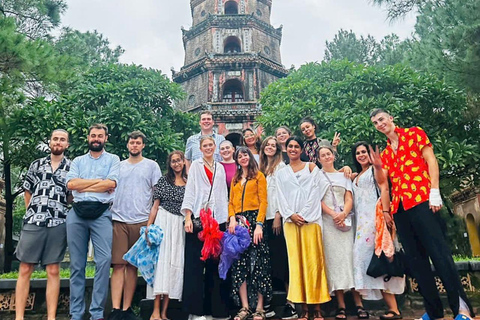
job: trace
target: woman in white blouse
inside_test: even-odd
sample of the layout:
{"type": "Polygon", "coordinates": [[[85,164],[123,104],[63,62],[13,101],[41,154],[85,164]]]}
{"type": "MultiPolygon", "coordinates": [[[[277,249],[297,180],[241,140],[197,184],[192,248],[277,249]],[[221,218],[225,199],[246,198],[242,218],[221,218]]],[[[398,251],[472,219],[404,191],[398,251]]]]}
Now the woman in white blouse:
{"type": "Polygon", "coordinates": [[[183,310],[191,315],[189,319],[196,320],[205,319],[204,315],[211,315],[216,318],[229,318],[228,309],[229,287],[227,283],[219,278],[218,271],[218,261],[211,259],[204,261],[200,260],[203,242],[198,239],[198,230],[194,230],[193,219],[199,218],[201,209],[208,203],[214,217],[220,225],[220,230],[225,231],[228,214],[228,201],[225,171],[222,165],[214,161],[214,153],[216,148],[215,141],[211,136],[203,136],[200,142],[200,149],[203,153],[203,157],[192,162],[190,168],[181,211],[185,218],[185,229],[186,233],[185,248],[185,268],[182,300],[183,310]]]}
{"type": "Polygon", "coordinates": [[[300,156],[303,151],[303,142],[300,138],[293,136],[286,141],[287,151],[290,161],[289,165],[278,171],[276,178],[276,182],[278,202],[278,209],[284,220],[284,231],[287,247],[289,267],[289,286],[287,299],[295,303],[302,304],[302,313],[298,319],[303,320],[310,320],[307,303],[314,306],[313,320],[323,320],[320,310],[320,304],[330,300],[325,269],[322,236],[322,213],[319,195],[318,175],[319,171],[315,164],[301,161],[300,156]]]}
{"type": "MultiPolygon", "coordinates": [[[[288,261],[286,245],[283,230],[282,218],[278,209],[275,178],[278,171],[287,165],[283,162],[282,149],[276,137],[270,136],[265,138],[260,148],[260,171],[266,176],[267,184],[267,192],[268,204],[265,223],[265,234],[269,248],[271,265],[272,265],[272,278],[274,285],[281,285],[288,292],[288,261]]],[[[291,302],[287,301],[283,313],[282,317],[291,318],[297,315],[295,309],[291,302]]],[[[275,317],[275,313],[271,306],[270,301],[266,301],[264,308],[266,313],[267,318],[275,317]]]]}

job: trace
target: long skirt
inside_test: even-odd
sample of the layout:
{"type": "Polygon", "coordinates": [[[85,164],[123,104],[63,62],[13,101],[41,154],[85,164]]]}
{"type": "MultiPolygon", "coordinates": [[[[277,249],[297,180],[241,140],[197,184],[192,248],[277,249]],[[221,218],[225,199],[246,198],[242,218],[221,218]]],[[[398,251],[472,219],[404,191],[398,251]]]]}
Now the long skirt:
{"type": "Polygon", "coordinates": [[[274,290],[285,290],[285,283],[288,283],[288,260],[286,244],[284,234],[283,227],[278,235],[274,233],[272,228],[274,219],[270,219],[265,221],[265,225],[264,232],[266,234],[268,246],[269,247],[270,259],[272,270],[272,281],[274,290]]]}
{"type": "Polygon", "coordinates": [[[322,241],[322,231],[320,225],[313,223],[304,225],[300,227],[291,222],[284,223],[284,231],[287,247],[289,266],[289,281],[290,281],[287,299],[295,303],[318,304],[327,302],[331,300],[329,293],[325,267],[325,260],[322,241]]]}
{"type": "Polygon", "coordinates": [[[232,296],[236,305],[241,305],[239,294],[239,290],[241,285],[246,282],[249,307],[254,310],[257,305],[259,293],[263,295],[265,301],[270,301],[272,297],[272,288],[270,258],[265,231],[262,241],[255,245],[253,241],[253,237],[256,226],[256,219],[258,214],[258,210],[246,211],[239,214],[246,218],[250,224],[249,231],[251,243],[248,249],[241,255],[240,259],[234,262],[231,269],[232,281],[232,296]]]}
{"type": "Polygon", "coordinates": [[[154,286],[147,286],[147,297],[150,299],[157,295],[167,295],[172,299],[177,299],[181,300],[182,296],[184,265],[185,235],[183,224],[183,216],[173,214],[160,207],[159,207],[155,222],[155,224],[161,227],[164,233],[164,237],[160,247],[158,260],[155,271],[154,286]]]}

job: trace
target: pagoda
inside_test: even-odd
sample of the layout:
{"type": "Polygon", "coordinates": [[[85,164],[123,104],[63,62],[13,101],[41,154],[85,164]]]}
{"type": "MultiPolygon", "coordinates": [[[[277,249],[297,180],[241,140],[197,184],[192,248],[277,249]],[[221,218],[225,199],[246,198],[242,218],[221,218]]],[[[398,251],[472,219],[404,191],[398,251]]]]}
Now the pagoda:
{"type": "Polygon", "coordinates": [[[235,144],[239,138],[239,132],[244,128],[250,126],[262,111],[258,101],[261,90],[277,79],[286,76],[288,72],[281,63],[280,47],[282,35],[282,27],[274,28],[270,23],[272,0],[191,0],[192,27],[188,30],[182,29],[185,54],[184,65],[178,72],[172,70],[174,81],[182,85],[187,94],[184,110],[195,112],[206,109],[211,111],[218,127],[217,131],[235,144]]]}

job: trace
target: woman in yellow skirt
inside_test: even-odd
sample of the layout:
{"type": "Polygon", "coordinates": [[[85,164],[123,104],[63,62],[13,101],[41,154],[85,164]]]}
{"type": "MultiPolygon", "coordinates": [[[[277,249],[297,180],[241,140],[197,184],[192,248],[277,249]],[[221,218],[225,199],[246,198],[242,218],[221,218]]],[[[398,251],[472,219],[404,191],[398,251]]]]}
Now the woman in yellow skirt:
{"type": "Polygon", "coordinates": [[[276,179],[279,212],[284,220],[284,233],[287,245],[289,268],[289,278],[290,282],[287,299],[298,304],[302,304],[302,311],[299,320],[310,320],[308,306],[313,304],[313,320],[323,320],[320,309],[320,304],[327,302],[331,299],[329,295],[324,260],[322,237],[322,220],[321,203],[318,196],[319,192],[318,177],[319,170],[315,164],[301,161],[300,156],[303,151],[303,141],[297,137],[291,137],[286,142],[288,156],[290,160],[289,165],[279,170],[276,179]]]}

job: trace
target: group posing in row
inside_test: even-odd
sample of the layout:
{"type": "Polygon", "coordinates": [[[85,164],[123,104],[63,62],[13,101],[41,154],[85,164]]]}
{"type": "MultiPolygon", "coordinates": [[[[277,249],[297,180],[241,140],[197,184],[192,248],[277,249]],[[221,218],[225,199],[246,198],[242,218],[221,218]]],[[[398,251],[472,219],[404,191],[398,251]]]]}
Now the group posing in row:
{"type": "Polygon", "coordinates": [[[275,315],[271,305],[273,282],[281,283],[287,292],[287,302],[281,315],[282,319],[323,320],[320,305],[335,296],[338,304],[335,319],[346,319],[344,293],[351,290],[360,320],[369,318],[368,312],[363,308],[362,299],[384,299],[389,309],[381,319],[402,319],[394,296],[403,292],[405,283],[404,277],[372,278],[366,273],[376,247],[378,200],[384,225],[391,231],[396,229],[405,252],[408,269],[417,280],[425,302],[424,320],[443,319],[443,307],[436,288],[430,264],[430,258],[447,291],[449,303],[454,315],[466,320],[475,316],[460,281],[436,213],[441,207],[438,166],[430,141],[422,128],[398,128],[388,112],[378,109],[369,114],[374,126],[388,138],[387,147],[381,154],[362,141],[351,147],[356,174],[347,166],[337,171],[335,164],[336,147],[340,141],[340,134],[335,134],[332,142],[315,137],[316,123],[310,118],[303,118],[299,126],[306,140],[293,136],[287,127],[280,127],[262,142],[252,129],[243,130],[243,144],[235,148],[232,143],[213,131],[214,122],[211,112],[200,113],[201,132],[188,138],[185,153],[176,150],[168,155],[166,173],[163,177],[157,163],[142,156],[146,138],[139,130],[129,134],[127,145],[130,157],[122,162],[104,149],[108,136],[108,128],[101,124],[91,125],[88,137],[89,153],[70,162],[63,154],[68,147],[68,133],[60,129],[53,131],[50,142],[51,154],[32,163],[24,182],[26,210],[22,232],[16,254],[21,263],[16,292],[16,320],[22,320],[29,289],[29,279],[36,263],[45,264],[47,272],[47,307],[49,320],[55,319],[59,288],[59,264],[63,259],[67,243],[70,254],[70,313],[73,320],[81,320],[85,312],[85,271],[89,239],[93,243],[96,268],[90,313],[93,320],[103,319],[108,287],[110,265],[114,269],[111,278],[112,310],[109,319],[135,319],[131,305],[136,286],[137,269],[124,260],[124,256],[135,243],[144,229],[146,242],[152,225],[159,226],[164,234],[156,261],[152,261],[154,271],[152,285],[147,286],[147,297],[155,299],[151,320],[167,319],[169,299],[178,299],[191,319],[229,319],[232,301],[239,309],[233,320],[261,320],[275,315]],[[220,278],[218,258],[202,259],[203,241],[199,236],[200,212],[208,207],[220,230],[233,235],[243,226],[248,230],[250,245],[235,259],[225,279],[220,278]],[[73,200],[72,209],[66,205],[73,200]],[[301,312],[297,315],[295,303],[301,312]]]}

